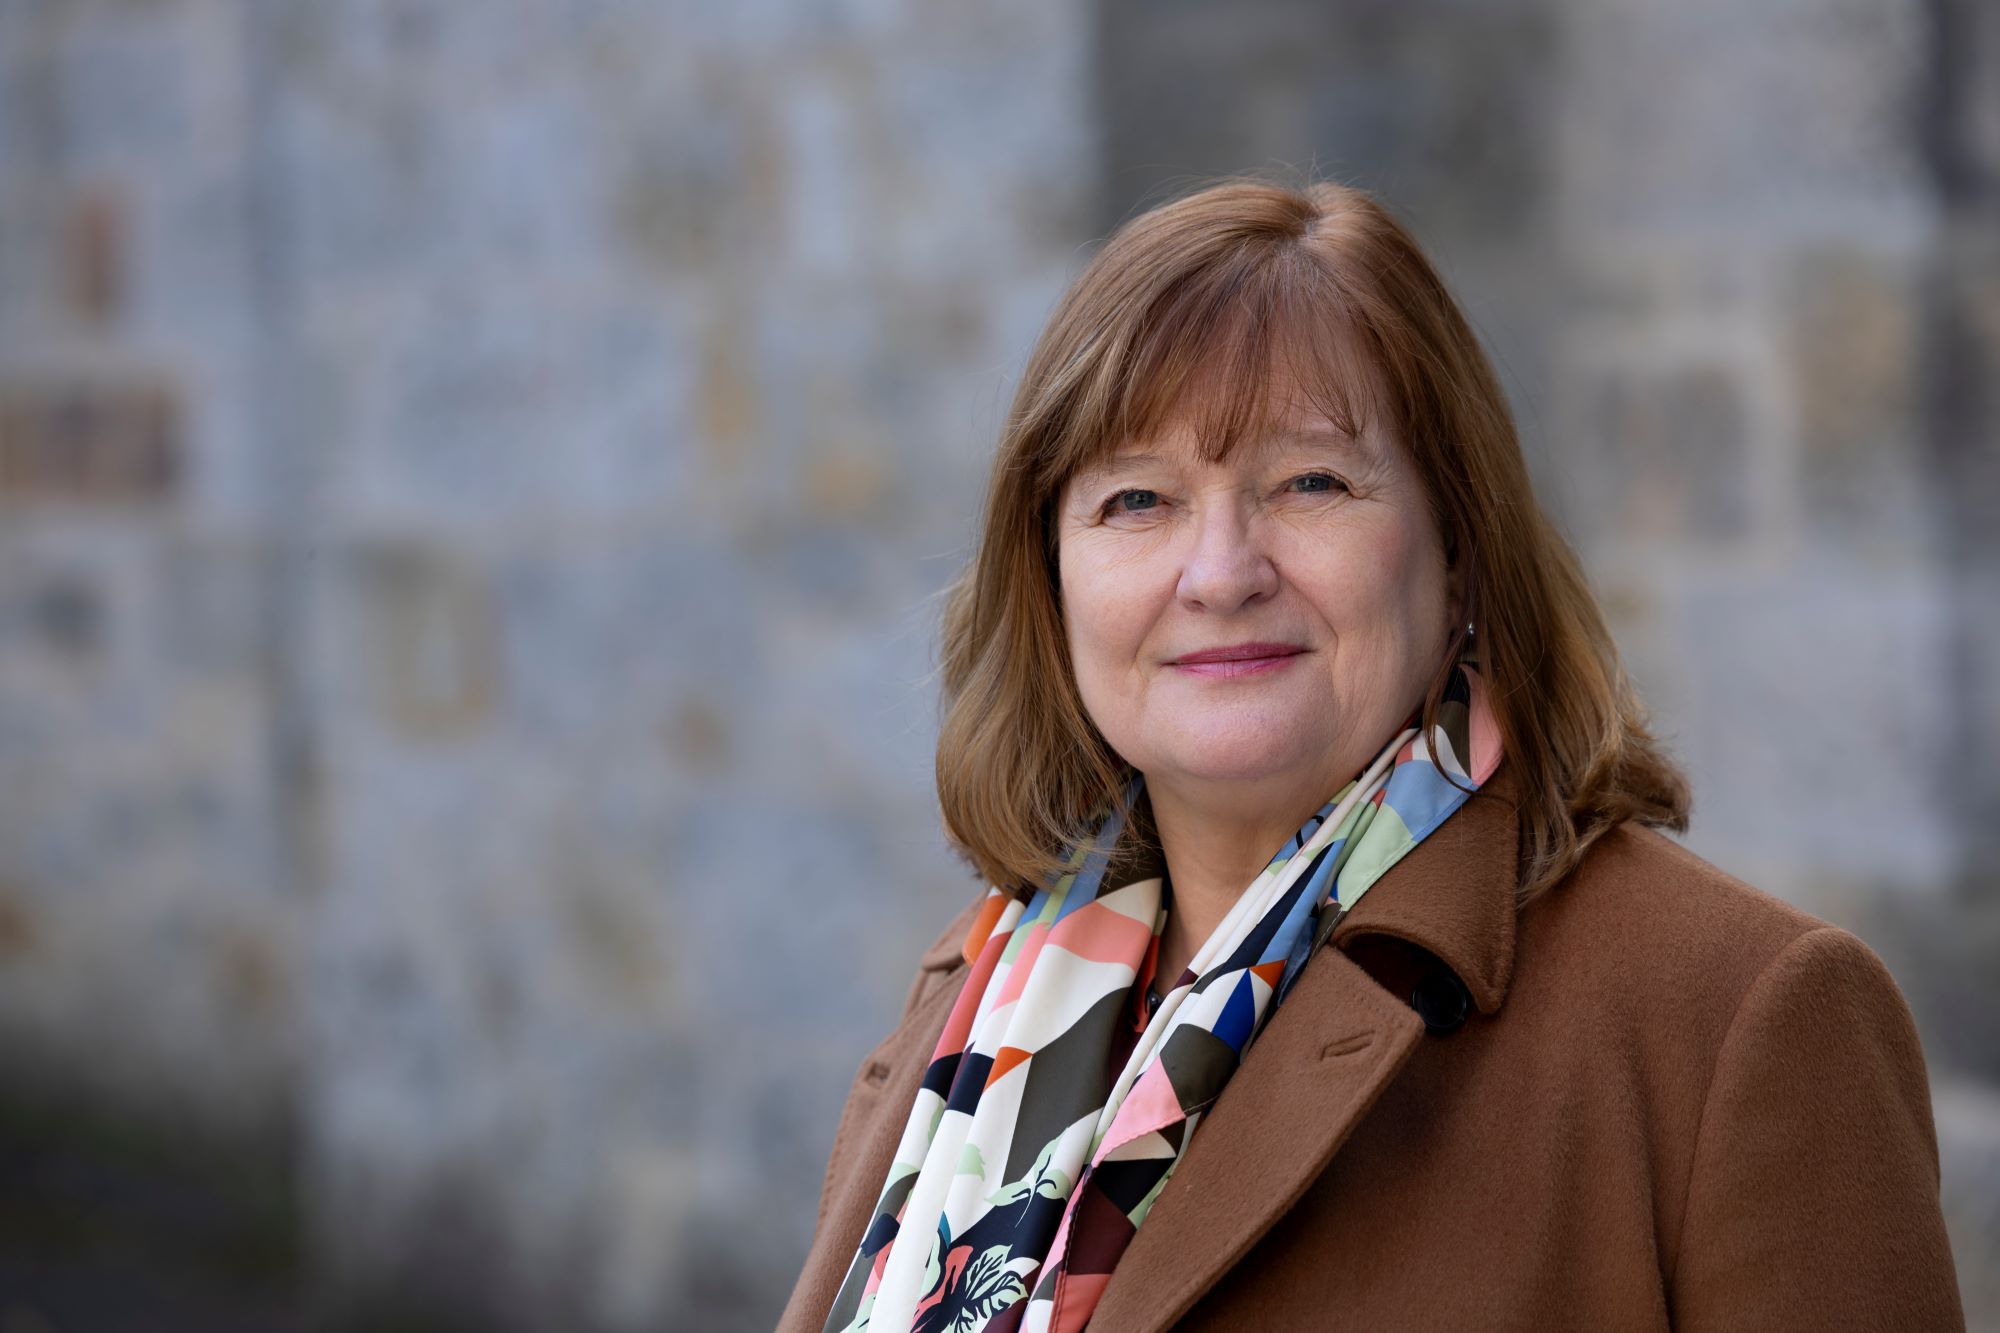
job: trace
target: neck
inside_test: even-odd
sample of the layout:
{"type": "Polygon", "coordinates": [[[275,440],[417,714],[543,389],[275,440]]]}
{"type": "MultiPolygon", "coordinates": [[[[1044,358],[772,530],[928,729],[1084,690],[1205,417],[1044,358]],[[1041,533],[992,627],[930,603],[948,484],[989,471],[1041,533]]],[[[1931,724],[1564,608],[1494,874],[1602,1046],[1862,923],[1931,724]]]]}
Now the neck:
{"type": "Polygon", "coordinates": [[[1189,791],[1171,784],[1155,785],[1149,780],[1147,790],[1155,832],[1163,852],[1172,886],[1173,906],[1161,939],[1158,973],[1160,990],[1170,986],[1279,848],[1333,795],[1335,787],[1300,788],[1245,802],[1240,785],[1233,794],[1238,800],[1219,806],[1214,791],[1189,791]]]}

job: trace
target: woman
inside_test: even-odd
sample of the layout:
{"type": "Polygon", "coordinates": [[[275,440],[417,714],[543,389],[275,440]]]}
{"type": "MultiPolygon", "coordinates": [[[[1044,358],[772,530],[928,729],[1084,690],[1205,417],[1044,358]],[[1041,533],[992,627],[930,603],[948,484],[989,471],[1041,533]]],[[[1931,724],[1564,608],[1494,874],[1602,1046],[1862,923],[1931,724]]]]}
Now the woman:
{"type": "Polygon", "coordinates": [[[1648,733],[1577,563],[1535,502],[1503,396],[1465,321],[1408,234],[1359,191],[1230,182],[1156,209],[1120,230],[1066,293],[1032,355],[998,451],[979,551],[947,610],[938,783],[948,834],[990,885],[921,959],[902,1023],[863,1063],[834,1137],[814,1243],[781,1324],[785,1330],[1284,1328],[1942,1328],[1963,1326],[1938,1200],[1938,1167],[1924,1065],[1905,1003],[1877,958],[1855,938],[1739,883],[1653,830],[1686,827],[1687,787],[1648,733]]]}

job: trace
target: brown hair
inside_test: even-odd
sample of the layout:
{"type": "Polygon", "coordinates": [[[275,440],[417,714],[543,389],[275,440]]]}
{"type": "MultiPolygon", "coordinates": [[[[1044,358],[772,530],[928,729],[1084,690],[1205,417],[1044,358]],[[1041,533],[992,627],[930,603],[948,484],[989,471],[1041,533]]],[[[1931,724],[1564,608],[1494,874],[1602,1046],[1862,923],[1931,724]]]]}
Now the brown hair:
{"type": "MultiPolygon", "coordinates": [[[[1055,566],[1054,505],[1073,473],[1188,410],[1199,412],[1198,437],[1215,458],[1266,421],[1280,357],[1304,393],[1340,428],[1358,432],[1370,410],[1380,410],[1425,483],[1448,561],[1461,562],[1482,672],[1490,685],[1505,756],[1520,789],[1522,901],[1560,881],[1599,836],[1627,819],[1684,830],[1690,798],[1685,778],[1654,740],[1575,555],[1536,502],[1505,396],[1466,320],[1411,235],[1368,193],[1328,182],[1298,188],[1234,178],[1158,207],[1121,226],[1064,294],[1031,354],[997,449],[977,554],[949,594],[942,630],[944,712],[936,767],[945,831],[984,878],[1019,891],[1040,882],[1094,813],[1116,799],[1128,771],[1085,713],[1068,658],[1055,566]]],[[[1430,728],[1465,635],[1461,626],[1425,699],[1422,725],[1430,728]]]]}

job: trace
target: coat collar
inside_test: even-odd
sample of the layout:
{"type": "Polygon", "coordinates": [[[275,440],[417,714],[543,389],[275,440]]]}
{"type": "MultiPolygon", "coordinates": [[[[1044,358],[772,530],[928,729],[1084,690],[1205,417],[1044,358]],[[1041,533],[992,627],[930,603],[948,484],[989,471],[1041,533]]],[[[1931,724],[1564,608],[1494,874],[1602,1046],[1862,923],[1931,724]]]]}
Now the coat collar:
{"type": "Polygon", "coordinates": [[[1426,1027],[1411,1007],[1379,985],[1344,952],[1356,938],[1384,934],[1425,948],[1458,974],[1482,1014],[1499,1009],[1513,968],[1518,840],[1517,789],[1504,762],[1475,795],[1405,856],[1353,908],[1311,961],[1204,1119],[1165,1189],[1121,1258],[1091,1319],[1095,1326],[1125,1330],[1163,1330],[1180,1318],[1307,1190],[1417,1047],[1426,1027]]]}
{"type": "Polygon", "coordinates": [[[1519,845],[1518,788],[1513,767],[1503,761],[1476,793],[1415,847],[1363,896],[1335,928],[1329,942],[1344,949],[1366,934],[1389,936],[1417,946],[1436,956],[1460,978],[1481,1014],[1495,1014],[1505,996],[1514,961],[1519,845]]]}

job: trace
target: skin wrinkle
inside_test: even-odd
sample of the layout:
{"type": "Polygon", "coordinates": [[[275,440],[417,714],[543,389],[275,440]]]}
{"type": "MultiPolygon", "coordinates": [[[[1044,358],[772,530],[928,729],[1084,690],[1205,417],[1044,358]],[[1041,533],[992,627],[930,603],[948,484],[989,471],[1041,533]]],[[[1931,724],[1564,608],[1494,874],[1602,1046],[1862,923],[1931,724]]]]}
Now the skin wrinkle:
{"type": "Polygon", "coordinates": [[[1205,457],[1192,413],[1073,476],[1059,496],[1057,546],[1065,634],[1080,693],[1092,720],[1119,755],[1144,775],[1177,904],[1162,940],[1162,974],[1175,976],[1286,837],[1372,759],[1419,703],[1447,645],[1463,590],[1445,559],[1427,493],[1405,453],[1374,426],[1351,438],[1294,391],[1270,434],[1248,439],[1220,459],[1205,457]],[[1278,642],[1306,650],[1278,672],[1221,679],[1195,676],[1171,665],[1181,654],[1248,641],[1278,642]]]}

